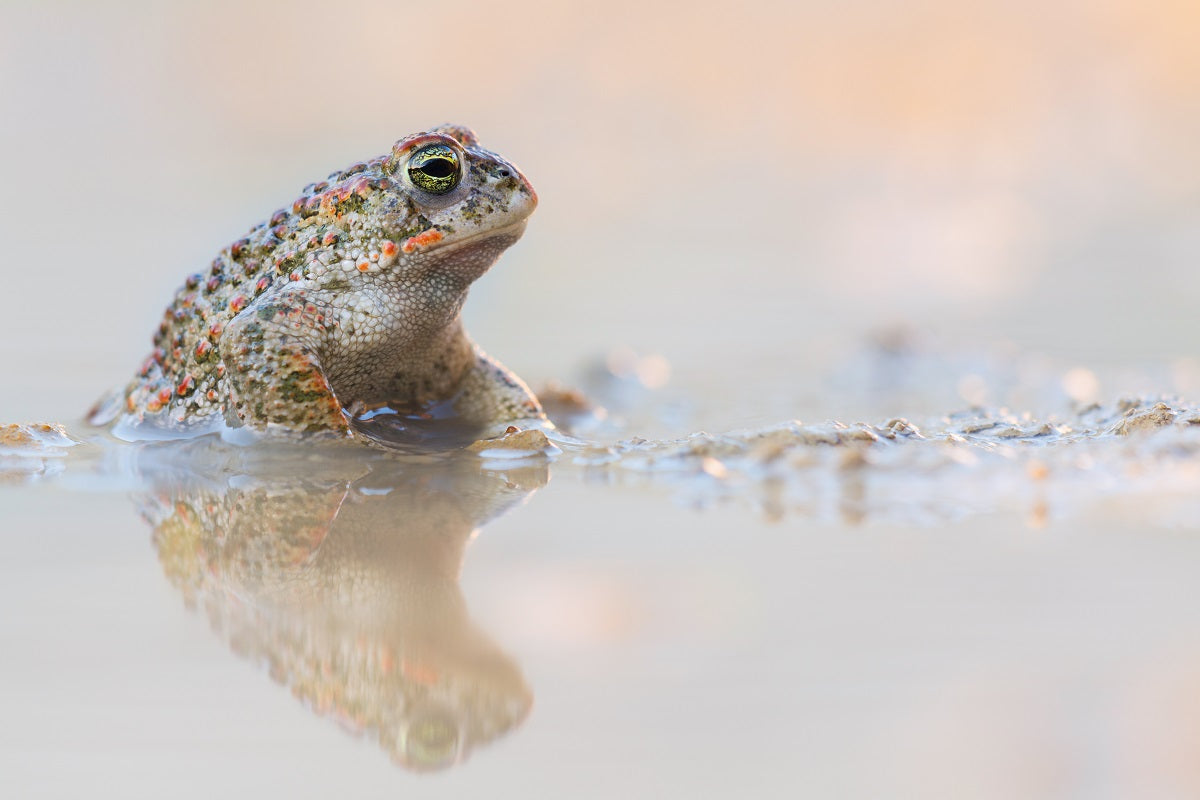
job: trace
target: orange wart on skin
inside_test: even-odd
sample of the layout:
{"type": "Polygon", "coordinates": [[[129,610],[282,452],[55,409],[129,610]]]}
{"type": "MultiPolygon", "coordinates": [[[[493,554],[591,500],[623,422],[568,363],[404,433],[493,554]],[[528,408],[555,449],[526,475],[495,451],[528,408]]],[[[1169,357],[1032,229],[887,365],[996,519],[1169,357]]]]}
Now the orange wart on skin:
{"type": "Polygon", "coordinates": [[[407,239],[402,246],[403,253],[409,254],[420,248],[436,243],[442,240],[443,234],[439,231],[435,229],[430,229],[407,239]]]}

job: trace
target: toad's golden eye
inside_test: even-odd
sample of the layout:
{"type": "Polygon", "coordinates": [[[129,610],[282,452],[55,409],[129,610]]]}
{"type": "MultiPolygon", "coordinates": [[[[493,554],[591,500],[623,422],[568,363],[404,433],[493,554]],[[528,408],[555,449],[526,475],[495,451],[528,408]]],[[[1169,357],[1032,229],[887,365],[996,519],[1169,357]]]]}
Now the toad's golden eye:
{"type": "Polygon", "coordinates": [[[445,194],[453,190],[460,181],[460,163],[457,153],[446,145],[432,144],[419,149],[411,156],[408,166],[408,174],[413,184],[424,191],[434,194],[445,194]]]}

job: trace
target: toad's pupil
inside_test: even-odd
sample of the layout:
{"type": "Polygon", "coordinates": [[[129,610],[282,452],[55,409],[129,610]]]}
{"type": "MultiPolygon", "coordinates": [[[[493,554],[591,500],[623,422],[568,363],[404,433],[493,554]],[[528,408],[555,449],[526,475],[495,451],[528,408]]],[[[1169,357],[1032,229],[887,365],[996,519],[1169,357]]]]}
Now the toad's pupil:
{"type": "Polygon", "coordinates": [[[454,172],[454,164],[448,159],[437,158],[431,160],[420,166],[420,170],[432,178],[446,178],[451,176],[454,172]]]}

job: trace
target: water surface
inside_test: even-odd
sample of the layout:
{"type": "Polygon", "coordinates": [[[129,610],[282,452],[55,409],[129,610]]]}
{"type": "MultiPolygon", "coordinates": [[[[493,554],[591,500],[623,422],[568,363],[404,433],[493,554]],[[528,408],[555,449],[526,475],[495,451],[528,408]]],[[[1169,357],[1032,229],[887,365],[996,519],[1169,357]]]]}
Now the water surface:
{"type": "Polygon", "coordinates": [[[188,442],[68,444],[52,432],[5,451],[3,589],[7,725],[0,766],[22,796],[253,796],[266,793],[448,796],[570,793],[583,796],[876,795],[908,790],[926,797],[993,796],[1177,796],[1197,788],[1186,742],[1200,710],[1195,704],[1200,602],[1190,565],[1200,557],[1196,406],[1148,399],[1072,408],[1044,419],[981,407],[922,422],[799,423],[659,440],[624,436],[612,425],[588,444],[566,444],[557,456],[408,455],[355,448],[228,445],[210,436],[188,442]]]}

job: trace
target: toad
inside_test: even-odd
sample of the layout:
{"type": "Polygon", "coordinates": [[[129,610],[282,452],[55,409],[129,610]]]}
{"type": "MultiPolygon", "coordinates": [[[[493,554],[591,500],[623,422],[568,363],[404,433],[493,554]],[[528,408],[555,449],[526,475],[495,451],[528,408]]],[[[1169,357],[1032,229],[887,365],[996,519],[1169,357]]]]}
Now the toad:
{"type": "Polygon", "coordinates": [[[385,410],[412,419],[452,418],[493,434],[518,421],[549,427],[539,402],[523,382],[475,345],[464,330],[461,311],[469,289],[521,235],[538,200],[532,186],[513,164],[481,147],[470,129],[446,125],[399,140],[386,155],[351,166],[307,187],[296,200],[220,251],[207,270],[190,275],[175,296],[153,338],[154,349],[127,387],[97,405],[88,418],[96,425],[110,424],[121,438],[172,438],[231,428],[355,438],[356,421],[385,410]]]}

